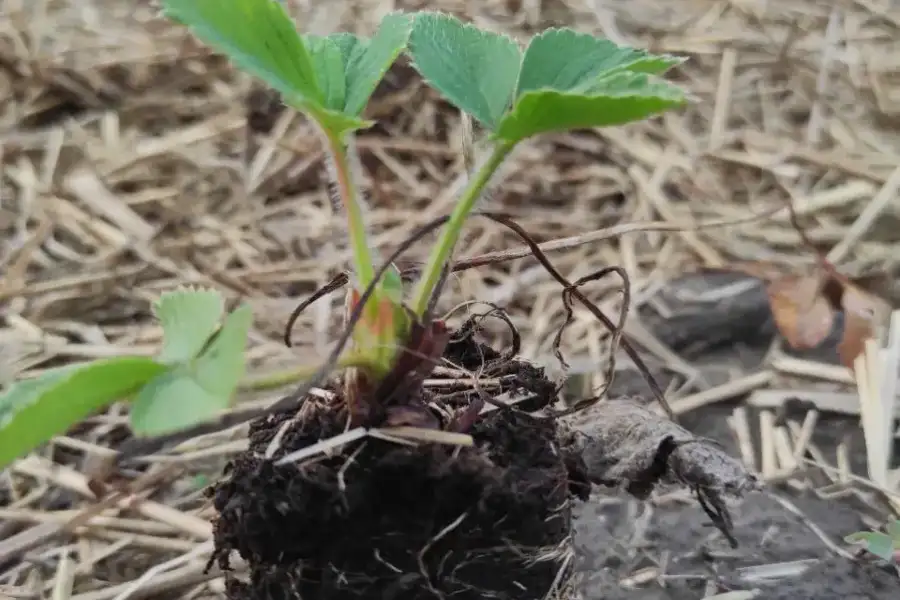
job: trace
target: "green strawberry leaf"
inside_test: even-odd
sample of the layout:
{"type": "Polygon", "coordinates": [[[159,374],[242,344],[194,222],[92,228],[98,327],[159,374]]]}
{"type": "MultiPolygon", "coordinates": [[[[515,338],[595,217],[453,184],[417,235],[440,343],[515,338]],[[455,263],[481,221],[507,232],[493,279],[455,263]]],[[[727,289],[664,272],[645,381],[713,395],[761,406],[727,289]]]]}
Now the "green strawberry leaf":
{"type": "Polygon", "coordinates": [[[333,40],[328,37],[306,35],[302,36],[310,54],[318,79],[323,98],[323,108],[337,112],[341,112],[343,108],[346,94],[345,67],[341,47],[333,40]]]}
{"type": "Polygon", "coordinates": [[[900,519],[889,521],[886,527],[886,531],[889,536],[894,540],[896,548],[900,549],[900,519]]]}
{"type": "Polygon", "coordinates": [[[422,12],[415,16],[409,43],[409,50],[414,67],[427,82],[456,107],[471,115],[489,129],[494,129],[511,104],[522,58],[520,48],[511,37],[481,30],[450,15],[434,12],[422,12]]]}
{"type": "Polygon", "coordinates": [[[142,388],[134,400],[130,416],[132,430],[136,436],[151,436],[168,434],[214,418],[228,407],[229,399],[205,389],[196,379],[189,367],[182,365],[169,372],[161,374],[142,388]]]}
{"type": "Polygon", "coordinates": [[[594,80],[621,70],[658,75],[681,63],[684,59],[667,55],[656,56],[642,50],[619,46],[609,40],[577,32],[571,29],[554,29],[547,30],[532,38],[524,53],[515,96],[519,97],[529,91],[543,89],[562,91],[573,91],[594,80]]]}
{"type": "Polygon", "coordinates": [[[48,371],[36,378],[15,383],[0,396],[0,468],[60,434],[101,408],[132,395],[153,378],[166,371],[167,367],[149,358],[137,357],[118,357],[77,365],[72,365],[48,371]]]}
{"type": "Polygon", "coordinates": [[[854,544],[860,544],[870,553],[884,560],[893,561],[894,550],[895,550],[891,537],[883,533],[871,531],[854,533],[845,537],[846,542],[854,544]]]}
{"type": "Polygon", "coordinates": [[[324,98],[324,110],[312,111],[318,121],[331,131],[337,134],[368,127],[371,123],[359,118],[378,84],[407,44],[412,24],[411,18],[401,13],[390,13],[382,21],[375,35],[371,40],[343,32],[335,33],[328,36],[305,35],[303,38],[309,50],[318,75],[324,98]]]}
{"type": "Polygon", "coordinates": [[[321,108],[324,102],[324,96],[320,87],[313,61],[294,23],[280,2],[272,0],[162,0],[163,13],[168,17],[189,27],[197,37],[218,51],[224,53],[240,68],[260,79],[281,93],[289,103],[321,108]]]}
{"type": "Polygon", "coordinates": [[[371,40],[365,40],[349,34],[337,34],[340,40],[334,40],[343,50],[347,92],[343,111],[345,115],[356,116],[361,115],[372,94],[387,71],[407,46],[412,28],[412,18],[404,13],[393,12],[384,17],[377,31],[371,40]]]}
{"type": "Polygon", "coordinates": [[[249,306],[244,305],[232,312],[224,321],[220,330],[204,352],[194,363],[195,373],[198,381],[203,387],[220,395],[230,397],[236,390],[245,372],[245,361],[244,352],[247,344],[248,334],[253,319],[252,312],[249,306]]]}
{"type": "Polygon", "coordinates": [[[594,81],[585,93],[571,92],[543,89],[525,92],[516,102],[511,112],[503,118],[496,130],[496,137],[512,142],[516,142],[541,133],[566,131],[574,129],[619,125],[639,120],[684,104],[686,98],[681,90],[667,83],[652,80],[648,74],[620,71],[594,81]]]}
{"type": "Polygon", "coordinates": [[[186,362],[196,357],[201,351],[215,332],[224,313],[224,301],[221,295],[213,290],[203,290],[183,288],[162,294],[153,307],[154,315],[158,318],[163,329],[163,345],[157,360],[167,364],[186,362]]]}
{"type": "Polygon", "coordinates": [[[240,380],[245,372],[244,350],[252,320],[252,314],[248,306],[243,306],[229,315],[201,355],[190,363],[180,365],[176,368],[157,377],[142,389],[133,402],[130,415],[132,428],[135,434],[141,436],[150,436],[168,434],[213,419],[230,405],[240,380]]]}
{"type": "Polygon", "coordinates": [[[343,61],[336,61],[331,44],[319,44],[313,53],[280,2],[272,0],[162,0],[164,15],[189,27],[198,38],[216,50],[228,56],[237,67],[256,77],[279,92],[287,104],[309,115],[331,134],[339,137],[351,131],[368,127],[372,124],[342,113],[340,109],[347,89],[340,87],[345,75],[338,70],[343,61]]]}

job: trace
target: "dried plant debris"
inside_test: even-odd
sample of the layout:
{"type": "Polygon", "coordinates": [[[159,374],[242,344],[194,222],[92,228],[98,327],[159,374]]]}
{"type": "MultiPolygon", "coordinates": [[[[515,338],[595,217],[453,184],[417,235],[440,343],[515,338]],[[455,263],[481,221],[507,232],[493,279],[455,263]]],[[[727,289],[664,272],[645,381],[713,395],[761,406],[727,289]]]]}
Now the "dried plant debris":
{"type": "MultiPolygon", "coordinates": [[[[891,310],[891,305],[885,300],[865,290],[855,282],[840,273],[825,260],[823,264],[805,273],[771,275],[767,273],[762,276],[767,285],[767,293],[772,313],[779,330],[791,347],[795,349],[810,349],[822,345],[833,332],[837,315],[843,315],[843,331],[837,347],[841,363],[851,369],[855,358],[862,352],[866,338],[877,337],[883,329],[891,310]]],[[[751,273],[757,265],[751,265],[746,270],[751,273]]]]}
{"type": "MultiPolygon", "coordinates": [[[[262,316],[251,335],[252,370],[263,374],[290,361],[315,362],[342,318],[310,309],[296,323],[295,339],[317,341],[286,350],[279,336],[295,301],[347,266],[348,251],[335,241],[343,224],[332,209],[313,129],[305,118],[281,119],[269,134],[247,129],[267,130],[280,109],[253,95],[229,63],[158,19],[159,2],[5,2],[2,73],[4,87],[0,266],[0,349],[16,349],[1,377],[86,359],[157,350],[160,337],[147,301],[178,285],[215,285],[262,316]]],[[[811,259],[782,210],[789,198],[817,246],[843,248],[835,264],[856,284],[861,273],[880,273],[897,280],[897,212],[890,207],[868,227],[856,226],[876,196],[896,199],[892,174],[898,170],[898,23],[883,2],[829,3],[767,3],[763,10],[709,10],[716,3],[693,0],[608,0],[599,11],[595,2],[485,2],[399,0],[397,9],[434,8],[477,19],[516,36],[552,25],[600,26],[609,36],[692,58],[677,74],[697,100],[683,110],[618,131],[559,134],[515,156],[514,182],[496,186],[489,208],[512,215],[541,243],[568,235],[567,246],[553,242],[555,267],[574,278],[605,264],[623,264],[634,279],[635,304],[641,305],[656,277],[670,279],[692,269],[768,259],[799,275],[811,259]],[[713,228],[700,225],[739,218],[741,223],[713,228]],[[866,77],[855,77],[863,55],[866,77]]],[[[457,142],[460,114],[425,88],[411,67],[397,63],[379,87],[366,116],[380,123],[359,135],[358,151],[365,171],[376,245],[384,251],[450,205],[465,174],[457,142]]],[[[121,598],[147,567],[164,564],[180,544],[193,549],[198,533],[184,534],[171,523],[202,523],[208,514],[187,497],[162,490],[152,497],[167,510],[147,511],[148,501],[128,505],[120,519],[89,523],[91,555],[77,567],[73,598],[121,598]]],[[[91,419],[54,444],[46,473],[4,472],[0,502],[5,508],[0,538],[11,532],[37,533],[46,519],[62,520],[86,506],[71,486],[83,454],[118,446],[125,432],[119,412],[91,419]]],[[[485,265],[454,273],[447,286],[501,304],[522,331],[523,352],[541,362],[552,357],[553,332],[566,318],[559,286],[529,260],[485,265]]],[[[682,356],[714,335],[728,347],[763,320],[774,328],[763,284],[740,296],[740,311],[668,311],[667,330],[647,327],[682,356]]],[[[0,597],[51,597],[53,568],[62,549],[83,547],[73,535],[36,543],[28,561],[5,566],[0,597]]],[[[895,579],[883,588],[864,572],[854,587],[835,583],[835,574],[854,566],[839,557],[801,576],[810,588],[774,583],[759,598],[893,597],[895,579]]],[[[382,13],[369,0],[333,0],[327,3],[286,2],[299,21],[322,31],[373,31],[382,13]]],[[[462,261],[523,251],[485,219],[467,224],[462,261]]],[[[131,597],[207,597],[218,593],[197,588],[199,571],[174,570],[139,586],[131,597]]],[[[611,335],[599,320],[579,319],[568,329],[564,349],[574,365],[611,335]]],[[[236,439],[204,449],[214,460],[170,456],[192,476],[232,453],[236,439]]],[[[668,508],[662,552],[673,552],[673,530],[682,515],[668,508]]],[[[618,291],[599,283],[584,292],[602,307],[618,291]]],[[[636,597],[616,588],[584,591],[585,599],[636,597]]],[[[703,590],[681,595],[670,578],[667,592],[652,590],[643,596],[700,598],[703,590]]],[[[897,305],[900,286],[888,282],[888,290],[865,289],[897,305]]],[[[842,525],[827,513],[834,539],[864,525],[842,525]]],[[[588,556],[606,552],[609,538],[583,546],[588,556]]],[[[703,529],[697,525],[683,536],[691,551],[703,529]]],[[[779,544],[786,552],[770,560],[789,561],[796,548],[779,544]]],[[[831,452],[834,429],[818,427],[831,452]]],[[[723,419],[705,414],[705,433],[723,419]]],[[[478,371],[482,361],[475,355],[467,368],[478,371]]],[[[739,535],[748,535],[742,514],[739,535]]]]}
{"type": "Polygon", "coordinates": [[[645,499],[658,485],[683,485],[694,491],[702,507],[719,530],[736,546],[730,516],[724,501],[726,495],[737,496],[758,488],[758,481],[738,460],[730,456],[713,441],[698,438],[682,427],[649,409],[639,400],[627,397],[608,400],[594,406],[587,414],[579,416],[576,426],[576,433],[590,481],[600,485],[623,487],[636,498],[645,499]]]}
{"type": "Polygon", "coordinates": [[[255,83],[247,95],[246,104],[247,127],[252,133],[268,134],[272,131],[278,119],[283,112],[285,107],[277,93],[259,83],[255,83]]]}

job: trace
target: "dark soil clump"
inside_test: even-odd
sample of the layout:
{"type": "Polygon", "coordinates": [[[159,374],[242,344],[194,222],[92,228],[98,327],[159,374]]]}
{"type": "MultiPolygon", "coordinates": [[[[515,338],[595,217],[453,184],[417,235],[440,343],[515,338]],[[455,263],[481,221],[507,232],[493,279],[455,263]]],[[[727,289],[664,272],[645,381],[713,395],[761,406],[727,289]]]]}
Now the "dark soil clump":
{"type": "MultiPolygon", "coordinates": [[[[527,362],[511,359],[519,352],[519,340],[517,332],[513,331],[514,337],[512,347],[504,354],[476,340],[479,317],[472,317],[464,323],[447,344],[444,355],[451,363],[472,371],[481,373],[482,377],[500,379],[500,392],[526,393],[530,396],[515,405],[520,411],[529,412],[541,410],[551,404],[555,399],[558,387],[547,378],[543,369],[527,362]]],[[[465,396],[466,403],[474,398],[477,392],[469,389],[465,396]]]]}
{"type": "MultiPolygon", "coordinates": [[[[476,444],[469,448],[431,443],[414,447],[372,437],[360,439],[331,453],[278,465],[278,458],[344,432],[347,418],[329,405],[308,405],[296,415],[284,413],[266,416],[251,425],[250,448],[230,464],[224,479],[214,489],[215,506],[219,515],[215,525],[216,561],[227,570],[231,551],[237,551],[250,567],[249,581],[231,580],[227,589],[230,600],[379,598],[405,600],[447,597],[457,599],[543,599],[554,586],[566,583],[573,562],[571,493],[584,491],[583,463],[565,444],[567,437],[556,423],[509,410],[497,410],[476,421],[469,432],[476,444]],[[279,447],[270,459],[264,456],[275,435],[281,435],[279,447]]],[[[462,359],[461,338],[446,353],[462,359]]],[[[481,347],[490,358],[500,358],[494,351],[481,347]]],[[[509,368],[522,363],[503,361],[509,368]]]]}

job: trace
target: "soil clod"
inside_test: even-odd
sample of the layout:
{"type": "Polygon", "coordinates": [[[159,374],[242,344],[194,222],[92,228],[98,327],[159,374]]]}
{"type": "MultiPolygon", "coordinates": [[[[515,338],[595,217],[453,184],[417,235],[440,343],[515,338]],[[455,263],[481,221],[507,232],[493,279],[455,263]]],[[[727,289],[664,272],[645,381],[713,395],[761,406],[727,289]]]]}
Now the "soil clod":
{"type": "Polygon", "coordinates": [[[598,404],[579,420],[578,429],[582,455],[590,481],[607,486],[622,486],[635,497],[645,500],[658,485],[682,485],[694,491],[701,506],[719,530],[736,546],[729,513],[724,501],[724,495],[738,496],[759,486],[757,480],[737,459],[731,457],[714,442],[697,437],[685,429],[650,410],[633,398],[619,398],[598,404]]]}
{"type": "MultiPolygon", "coordinates": [[[[262,417],[251,425],[250,448],[231,463],[225,477],[214,487],[216,562],[227,571],[231,552],[237,552],[250,565],[249,581],[232,580],[227,588],[230,600],[263,600],[301,597],[305,600],[377,597],[404,600],[431,598],[538,600],[568,581],[573,564],[571,495],[585,497],[587,476],[572,439],[561,424],[513,410],[497,410],[472,421],[467,432],[475,441],[471,447],[436,444],[409,446],[370,436],[300,463],[280,463],[279,458],[344,432],[347,417],[332,404],[314,404],[311,399],[298,414],[287,412],[262,417]],[[277,448],[268,459],[265,454],[278,435],[277,448]]],[[[478,347],[472,331],[453,337],[443,356],[452,360],[476,355],[500,357],[494,349],[478,347]]],[[[405,391],[422,397],[399,399],[395,406],[420,405],[427,400],[447,403],[426,387],[405,391]]],[[[492,364],[512,372],[534,369],[531,376],[543,377],[542,371],[516,360],[492,364]]],[[[454,397],[463,410],[470,392],[454,397]]],[[[554,389],[544,377],[541,388],[554,389]]]]}

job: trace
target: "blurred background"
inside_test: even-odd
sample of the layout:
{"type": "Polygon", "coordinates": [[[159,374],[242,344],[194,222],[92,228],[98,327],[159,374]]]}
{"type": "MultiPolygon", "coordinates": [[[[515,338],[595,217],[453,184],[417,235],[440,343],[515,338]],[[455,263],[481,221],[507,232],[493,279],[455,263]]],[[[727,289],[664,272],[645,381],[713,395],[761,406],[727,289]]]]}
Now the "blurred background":
{"type": "MultiPolygon", "coordinates": [[[[0,56],[3,182],[0,209],[0,256],[4,270],[0,299],[59,344],[59,352],[87,357],[104,351],[101,345],[152,347],[160,332],[149,325],[148,301],[160,291],[180,283],[211,284],[252,303],[257,315],[253,354],[257,360],[297,357],[279,345],[279,333],[298,296],[309,293],[343,267],[348,256],[342,219],[329,210],[320,148],[308,125],[180,29],[160,19],[152,2],[3,0],[0,56]]],[[[521,38],[550,25],[570,25],[627,44],[690,57],[671,77],[688,88],[695,100],[687,109],[627,127],[538,138],[520,149],[490,201],[491,208],[512,213],[539,241],[576,235],[631,221],[664,221],[686,225],[769,213],[792,200],[810,239],[827,249],[842,241],[849,226],[900,162],[900,12],[887,1],[542,0],[405,2],[385,0],[285,1],[303,28],[320,33],[342,29],[369,32],[387,10],[442,9],[521,38]]],[[[450,210],[463,168],[458,114],[426,88],[406,65],[396,65],[367,113],[380,124],[360,137],[375,242],[388,252],[420,224],[450,210]]],[[[786,209],[751,223],[693,233],[634,233],[557,253],[553,258],[572,279],[610,263],[627,267],[639,300],[658,281],[700,266],[719,267],[742,261],[771,261],[783,265],[812,262],[809,249],[800,246],[786,209]]],[[[524,355],[543,358],[563,317],[558,288],[534,261],[518,261],[462,273],[453,279],[453,300],[475,298],[506,303],[526,337],[524,355]]],[[[890,201],[864,236],[839,252],[841,267],[847,274],[896,271],[898,204],[890,201]]],[[[460,249],[467,256],[508,248],[519,242],[492,225],[473,219],[460,249]]],[[[321,301],[299,322],[294,335],[315,356],[329,338],[329,302],[321,301]]],[[[580,310],[565,339],[572,354],[595,354],[588,339],[604,337],[601,324],[580,310]]],[[[591,287],[593,298],[603,300],[612,282],[591,287]]],[[[420,259],[427,245],[422,244],[407,258],[420,259]]]]}

